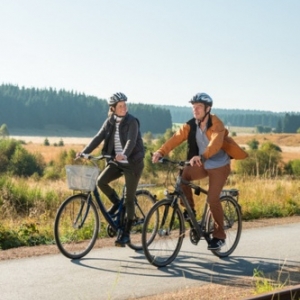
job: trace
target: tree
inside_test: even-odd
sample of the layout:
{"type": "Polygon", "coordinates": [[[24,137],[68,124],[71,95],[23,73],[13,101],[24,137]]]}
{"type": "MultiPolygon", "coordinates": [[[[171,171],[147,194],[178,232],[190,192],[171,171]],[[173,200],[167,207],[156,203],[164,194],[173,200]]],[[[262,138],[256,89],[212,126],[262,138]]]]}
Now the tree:
{"type": "Polygon", "coordinates": [[[47,139],[49,138],[45,138],[44,142],[44,146],[49,146],[50,144],[49,140],[47,139]]]}
{"type": "Polygon", "coordinates": [[[38,154],[34,155],[30,153],[24,148],[22,146],[21,142],[11,139],[4,139],[0,141],[0,173],[8,173],[12,175],[28,177],[34,174],[42,175],[45,164],[42,155],[38,154]]]}
{"type": "Polygon", "coordinates": [[[263,175],[271,177],[275,176],[281,173],[281,149],[276,145],[270,142],[268,142],[263,144],[259,149],[252,149],[248,152],[249,156],[247,159],[243,160],[237,161],[236,168],[237,173],[258,176],[263,175]]]}
{"type": "Polygon", "coordinates": [[[8,128],[6,124],[2,124],[0,128],[0,137],[5,138],[9,137],[9,133],[8,128]]]}
{"type": "Polygon", "coordinates": [[[151,144],[153,139],[154,138],[152,133],[149,131],[145,133],[144,132],[143,139],[147,144],[151,144]]]}
{"type": "Polygon", "coordinates": [[[285,166],[285,170],[288,174],[298,176],[300,176],[300,159],[296,159],[296,160],[289,161],[285,166]]]}
{"type": "Polygon", "coordinates": [[[252,140],[247,143],[247,144],[251,150],[257,150],[259,145],[259,143],[256,139],[252,139],[252,140]]]}

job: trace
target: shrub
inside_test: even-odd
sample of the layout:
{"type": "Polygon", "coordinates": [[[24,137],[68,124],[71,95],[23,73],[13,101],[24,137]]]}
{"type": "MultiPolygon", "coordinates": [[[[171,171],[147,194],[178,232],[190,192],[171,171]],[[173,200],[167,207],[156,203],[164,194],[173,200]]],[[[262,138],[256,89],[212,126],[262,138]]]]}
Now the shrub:
{"type": "Polygon", "coordinates": [[[44,146],[49,146],[50,144],[49,140],[47,139],[49,138],[45,138],[44,142],[44,146]]]}
{"type": "Polygon", "coordinates": [[[6,139],[4,140],[0,140],[0,172],[3,173],[7,172],[11,174],[11,175],[22,176],[28,177],[35,173],[42,175],[45,164],[43,158],[40,154],[32,154],[28,152],[24,147],[23,149],[22,143],[13,139],[6,139]]]}
{"type": "MultiPolygon", "coordinates": [[[[253,149],[248,152],[249,156],[246,160],[237,161],[236,166],[236,171],[238,174],[255,175],[255,176],[262,175],[266,176],[271,177],[281,174],[281,149],[277,146],[269,142],[262,144],[261,149],[253,149]]],[[[255,148],[255,143],[253,143],[252,147],[255,148]]]]}

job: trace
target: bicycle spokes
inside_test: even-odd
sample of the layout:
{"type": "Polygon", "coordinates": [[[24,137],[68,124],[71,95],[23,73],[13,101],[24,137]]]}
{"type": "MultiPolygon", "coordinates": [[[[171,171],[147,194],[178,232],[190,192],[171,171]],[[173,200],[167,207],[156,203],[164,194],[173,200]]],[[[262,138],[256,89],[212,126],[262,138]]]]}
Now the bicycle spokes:
{"type": "Polygon", "coordinates": [[[184,236],[184,220],[181,212],[177,206],[171,206],[170,200],[167,199],[161,200],[153,206],[146,218],[142,237],[143,241],[144,250],[146,257],[150,263],[158,267],[164,266],[172,262],[176,257],[181,247],[184,236]],[[144,244],[144,239],[147,238],[147,232],[152,232],[156,232],[151,242],[152,243],[144,244]]]}

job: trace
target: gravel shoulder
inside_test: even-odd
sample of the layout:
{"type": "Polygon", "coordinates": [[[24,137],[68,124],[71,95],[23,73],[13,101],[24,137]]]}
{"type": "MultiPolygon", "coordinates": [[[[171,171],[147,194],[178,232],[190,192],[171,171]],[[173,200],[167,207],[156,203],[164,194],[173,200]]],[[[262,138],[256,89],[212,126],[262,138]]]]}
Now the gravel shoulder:
{"type": "MultiPolygon", "coordinates": [[[[176,299],[195,300],[193,299],[201,300],[216,299],[221,300],[226,299],[230,300],[239,299],[243,299],[247,297],[253,296],[254,290],[253,284],[254,286],[253,278],[244,277],[236,281],[234,285],[230,281],[230,284],[223,283],[222,285],[216,284],[209,284],[199,287],[190,287],[186,289],[174,290],[174,292],[141,298],[141,300],[167,300],[176,299]]],[[[18,259],[30,257],[54,254],[58,254],[59,252],[55,244],[47,246],[43,245],[42,246],[28,247],[22,247],[5,250],[0,250],[0,261],[3,260],[18,259]]],[[[300,223],[300,216],[292,216],[294,217],[282,218],[263,219],[247,222],[243,222],[243,229],[249,229],[277,225],[295,223],[300,223]]],[[[110,247],[114,245],[114,239],[110,239],[99,239],[95,246],[99,248],[104,247],[110,247]]],[[[289,278],[289,282],[295,282],[295,284],[300,282],[300,266],[298,272],[290,272],[295,275],[291,278],[289,278]]]]}

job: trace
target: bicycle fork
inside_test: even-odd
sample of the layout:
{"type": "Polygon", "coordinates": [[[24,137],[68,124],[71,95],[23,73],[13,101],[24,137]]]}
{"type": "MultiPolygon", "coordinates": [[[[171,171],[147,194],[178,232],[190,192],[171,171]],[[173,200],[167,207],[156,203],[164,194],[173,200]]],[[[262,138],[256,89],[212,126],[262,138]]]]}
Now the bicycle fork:
{"type": "Polygon", "coordinates": [[[80,209],[79,209],[75,222],[73,222],[73,227],[77,229],[81,229],[84,224],[86,219],[89,212],[90,207],[90,203],[92,200],[91,194],[89,192],[88,196],[87,201],[81,201],[80,209]],[[85,212],[83,214],[83,212],[85,208],[85,212]],[[85,207],[86,205],[86,209],[85,207]],[[79,225],[78,223],[79,221],[79,225]]]}

